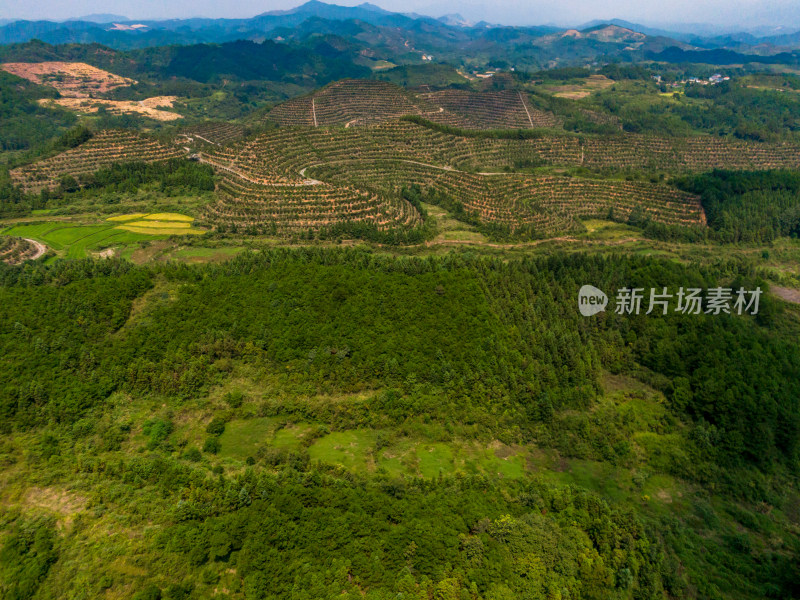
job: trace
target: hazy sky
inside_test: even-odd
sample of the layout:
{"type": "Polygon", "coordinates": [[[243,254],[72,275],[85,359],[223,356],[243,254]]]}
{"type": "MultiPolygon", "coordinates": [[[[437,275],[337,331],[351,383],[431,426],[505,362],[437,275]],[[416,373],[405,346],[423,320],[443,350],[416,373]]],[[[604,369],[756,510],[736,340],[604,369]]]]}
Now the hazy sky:
{"type": "MultiPolygon", "coordinates": [[[[575,25],[594,19],[620,18],[647,24],[690,23],[708,23],[728,27],[735,25],[745,28],[764,25],[800,26],[800,0],[600,0],[482,0],[462,2],[454,0],[375,0],[375,4],[387,9],[400,12],[417,12],[434,16],[457,12],[469,19],[508,24],[538,24],[551,23],[575,25]]],[[[58,20],[95,13],[108,13],[124,15],[134,19],[157,18],[184,18],[194,16],[221,17],[248,17],[270,10],[292,8],[305,0],[238,0],[232,3],[215,0],[139,0],[133,3],[129,0],[38,0],[26,2],[19,0],[0,0],[0,18],[13,18],[58,20]]],[[[329,0],[339,5],[356,5],[364,0],[329,0]]]]}

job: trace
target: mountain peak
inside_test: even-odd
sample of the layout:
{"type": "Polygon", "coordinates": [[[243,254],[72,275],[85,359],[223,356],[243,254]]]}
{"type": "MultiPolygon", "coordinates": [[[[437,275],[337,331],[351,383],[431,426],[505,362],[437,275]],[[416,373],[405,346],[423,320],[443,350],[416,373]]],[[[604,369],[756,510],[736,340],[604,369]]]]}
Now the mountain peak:
{"type": "Polygon", "coordinates": [[[372,4],[368,2],[364,2],[364,3],[357,5],[355,8],[377,12],[386,14],[391,11],[387,11],[379,6],[372,4]]]}
{"type": "Polygon", "coordinates": [[[437,20],[447,25],[461,27],[469,27],[473,26],[473,23],[467,20],[461,15],[458,13],[453,13],[444,15],[437,20]]]}
{"type": "Polygon", "coordinates": [[[113,14],[91,14],[71,19],[67,21],[76,21],[91,22],[101,24],[130,21],[129,17],[113,14]]]}
{"type": "Polygon", "coordinates": [[[293,15],[297,14],[302,15],[311,15],[324,17],[347,15],[352,18],[360,14],[392,14],[376,5],[366,2],[354,7],[344,6],[323,2],[319,0],[309,0],[303,4],[288,10],[275,10],[262,13],[257,16],[278,16],[293,15]]]}

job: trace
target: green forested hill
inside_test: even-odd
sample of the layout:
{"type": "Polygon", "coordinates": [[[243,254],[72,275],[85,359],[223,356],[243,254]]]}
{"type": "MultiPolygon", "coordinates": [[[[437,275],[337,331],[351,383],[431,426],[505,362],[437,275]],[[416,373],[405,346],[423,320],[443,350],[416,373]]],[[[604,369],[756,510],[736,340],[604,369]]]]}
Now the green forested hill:
{"type": "Polygon", "coordinates": [[[215,266],[134,266],[124,262],[70,262],[0,269],[0,391],[2,484],[0,590],[4,598],[120,597],[206,598],[223,589],[232,598],[639,598],[788,598],[797,593],[798,457],[800,358],[795,323],[765,297],[759,317],[719,315],[580,316],[575,305],[578,287],[588,282],[607,290],[628,286],[712,286],[722,279],[753,287],[752,275],[730,266],[701,271],[648,258],[568,256],[505,262],[461,253],[426,259],[381,257],[364,250],[267,250],[215,266]]]}
{"type": "Polygon", "coordinates": [[[36,99],[52,95],[52,91],[0,70],[0,152],[29,149],[45,143],[76,121],[75,116],[67,111],[45,108],[36,103],[36,99]]]}

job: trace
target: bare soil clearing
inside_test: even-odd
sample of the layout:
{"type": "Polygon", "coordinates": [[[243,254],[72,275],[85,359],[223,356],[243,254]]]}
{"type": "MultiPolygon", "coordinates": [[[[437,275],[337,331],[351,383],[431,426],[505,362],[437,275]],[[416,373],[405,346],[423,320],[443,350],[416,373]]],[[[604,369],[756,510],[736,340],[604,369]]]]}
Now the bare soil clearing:
{"type": "Polygon", "coordinates": [[[39,101],[43,105],[55,105],[86,114],[95,113],[102,107],[112,114],[139,114],[160,121],[173,121],[183,117],[177,113],[161,109],[165,107],[171,107],[176,99],[176,96],[158,96],[139,101],[119,101],[90,98],[79,98],[75,97],[54,99],[43,99],[39,101]]]}
{"type": "Polygon", "coordinates": [[[566,85],[549,87],[549,91],[554,92],[554,96],[572,99],[580,99],[588,96],[595,91],[605,89],[614,84],[614,81],[602,75],[590,75],[585,83],[577,85],[566,85]]]}
{"type": "Polygon", "coordinates": [[[116,88],[136,84],[135,80],[119,76],[109,72],[81,62],[69,62],[53,61],[34,63],[3,63],[0,67],[6,71],[35,83],[51,86],[58,90],[63,97],[80,98],[85,98],[98,93],[104,93],[116,88]]]}
{"type": "Polygon", "coordinates": [[[796,304],[800,304],[800,290],[776,286],[772,285],[770,289],[775,295],[784,300],[788,302],[796,304]]]}

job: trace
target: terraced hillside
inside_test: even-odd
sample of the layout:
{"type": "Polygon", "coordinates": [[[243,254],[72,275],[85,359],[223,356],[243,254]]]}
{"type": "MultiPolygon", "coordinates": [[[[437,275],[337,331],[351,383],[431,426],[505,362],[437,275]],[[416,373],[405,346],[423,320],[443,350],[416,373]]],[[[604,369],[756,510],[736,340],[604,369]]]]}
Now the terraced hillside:
{"type": "Polygon", "coordinates": [[[528,140],[512,140],[457,137],[404,121],[396,121],[358,128],[282,128],[241,144],[209,151],[210,159],[253,179],[300,180],[298,173],[304,168],[314,164],[346,159],[405,159],[462,169],[485,168],[500,168],[514,165],[523,160],[554,164],[581,165],[581,150],[576,137],[547,137],[528,140]]]}
{"type": "MultiPolygon", "coordinates": [[[[420,213],[398,191],[413,184],[445,195],[468,218],[524,235],[540,237],[579,230],[578,218],[639,215],[663,223],[703,224],[705,220],[696,198],[664,186],[620,181],[511,174],[506,171],[531,166],[583,166],[665,170],[675,172],[705,171],[715,168],[762,169],[800,166],[800,149],[791,145],[737,141],[714,137],[660,138],[633,135],[581,136],[566,134],[536,135],[526,139],[452,135],[430,126],[402,120],[357,127],[284,127],[245,141],[223,144],[194,131],[194,136],[206,138],[199,158],[222,174],[215,203],[205,209],[200,222],[217,229],[294,236],[324,230],[359,227],[409,232],[422,223],[420,213]]],[[[179,143],[169,148],[146,136],[113,131],[104,132],[75,149],[12,172],[12,178],[28,192],[58,185],[64,175],[79,176],[116,162],[164,160],[186,152],[179,143]]],[[[202,131],[221,140],[240,131],[223,127],[202,131]]]]}
{"type": "Polygon", "coordinates": [[[560,134],[538,136],[527,139],[505,139],[455,136],[404,120],[357,128],[282,128],[240,144],[210,151],[210,156],[215,162],[257,179],[300,180],[299,170],[314,164],[342,160],[404,159],[464,170],[493,170],[539,165],[632,168],[679,172],[694,172],[717,168],[748,169],[795,168],[800,166],[800,147],[788,143],[772,144],[712,137],[664,138],[637,135],[587,136],[560,134]]]}
{"type": "Polygon", "coordinates": [[[423,91],[416,93],[386,82],[350,79],[336,82],[310,95],[288,101],[277,106],[269,113],[267,118],[283,126],[301,125],[307,126],[344,125],[348,127],[386,121],[407,115],[416,115],[438,123],[469,129],[523,129],[560,126],[560,120],[552,114],[535,109],[521,92],[511,90],[501,91],[477,92],[463,90],[423,91]]]}
{"type": "Polygon", "coordinates": [[[200,222],[221,230],[239,231],[250,234],[262,234],[289,236],[339,226],[351,227],[358,226],[373,227],[378,230],[397,229],[411,229],[421,222],[420,214],[409,202],[398,197],[367,193],[346,184],[334,185],[318,182],[302,182],[295,184],[262,184],[247,180],[234,174],[226,174],[218,187],[218,201],[207,208],[200,222]]]}
{"type": "Polygon", "coordinates": [[[328,226],[336,222],[362,218],[383,228],[411,226],[417,222],[413,209],[405,204],[400,189],[416,184],[429,193],[444,194],[451,207],[463,212],[465,218],[501,227],[514,233],[542,237],[580,230],[579,218],[593,217],[626,218],[633,214],[667,224],[704,225],[705,217],[697,198],[666,186],[640,182],[558,177],[541,177],[503,172],[506,168],[535,165],[649,168],[682,172],[732,166],[751,169],[798,166],[800,156],[794,147],[709,138],[666,139],[631,135],[583,137],[563,134],[520,139],[455,136],[404,120],[362,127],[341,128],[307,127],[282,128],[240,144],[210,150],[201,157],[227,176],[220,188],[220,200],[205,213],[208,226],[237,224],[255,231],[288,232],[328,226]]]}
{"type": "Polygon", "coordinates": [[[243,138],[245,134],[245,128],[234,123],[218,122],[209,122],[190,127],[182,130],[176,137],[176,143],[180,145],[188,142],[192,143],[209,144],[218,146],[225,145],[243,138]]]}
{"type": "Polygon", "coordinates": [[[21,186],[25,192],[36,192],[46,188],[51,189],[59,185],[61,177],[68,175],[74,177],[94,172],[115,163],[139,161],[150,162],[162,161],[182,156],[185,152],[177,147],[168,147],[147,136],[120,130],[108,130],[100,132],[86,142],[77,147],[45,160],[12,170],[10,174],[15,184],[21,186]]]}
{"type": "Polygon", "coordinates": [[[346,79],[333,83],[310,95],[288,101],[277,106],[269,113],[268,118],[282,125],[305,125],[312,126],[361,124],[396,118],[405,115],[413,114],[418,115],[432,111],[420,106],[412,94],[395,85],[379,81],[346,79]]]}
{"type": "Polygon", "coordinates": [[[443,90],[429,93],[422,93],[418,96],[440,109],[430,114],[427,118],[432,121],[466,129],[512,129],[551,128],[561,125],[561,120],[551,113],[539,110],[532,106],[524,93],[513,90],[478,92],[463,90],[443,90]]]}
{"type": "Polygon", "coordinates": [[[467,217],[485,224],[498,225],[508,229],[511,233],[524,233],[537,237],[543,237],[584,230],[578,218],[605,218],[611,213],[617,218],[626,219],[636,212],[657,222],[686,225],[705,225],[705,217],[698,197],[665,186],[639,182],[600,180],[560,177],[535,177],[519,174],[481,175],[454,171],[402,161],[342,161],[307,169],[307,175],[338,185],[353,185],[362,189],[370,189],[387,196],[400,194],[402,188],[417,184],[431,201],[444,203],[457,214],[463,210],[467,217]]]}
{"type": "Polygon", "coordinates": [[[0,237],[0,261],[9,264],[18,264],[28,260],[38,258],[43,252],[43,248],[29,240],[18,237],[4,235],[0,237]]]}

